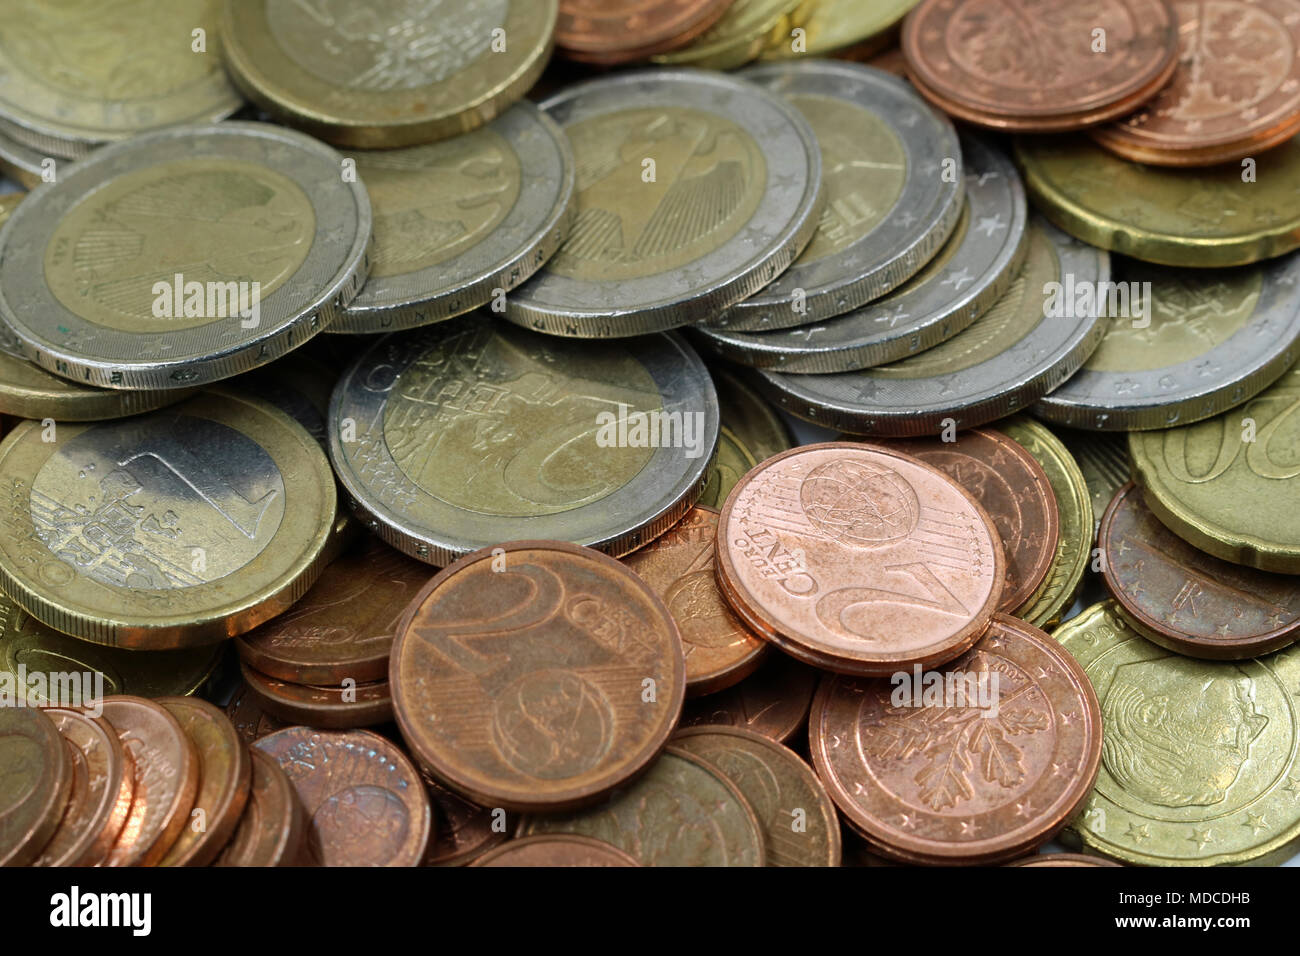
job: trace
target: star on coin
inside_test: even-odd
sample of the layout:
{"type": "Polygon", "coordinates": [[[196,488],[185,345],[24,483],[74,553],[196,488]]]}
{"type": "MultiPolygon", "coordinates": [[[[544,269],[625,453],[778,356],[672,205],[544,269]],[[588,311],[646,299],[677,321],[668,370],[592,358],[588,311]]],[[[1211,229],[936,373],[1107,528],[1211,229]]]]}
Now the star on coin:
{"type": "Polygon", "coordinates": [[[991,237],[995,231],[1005,230],[1006,226],[1002,221],[1000,213],[990,217],[981,217],[976,227],[976,231],[982,232],[991,237]]]}

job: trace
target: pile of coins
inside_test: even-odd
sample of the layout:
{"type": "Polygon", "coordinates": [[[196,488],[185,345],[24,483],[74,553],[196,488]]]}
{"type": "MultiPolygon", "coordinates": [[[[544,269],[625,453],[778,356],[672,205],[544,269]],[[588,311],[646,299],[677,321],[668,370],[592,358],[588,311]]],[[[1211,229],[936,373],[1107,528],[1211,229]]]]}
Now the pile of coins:
{"type": "Polygon", "coordinates": [[[1211,7],[1147,0],[1013,6],[981,0],[496,0],[289,4],[260,0],[137,0],[127,17],[93,4],[24,7],[0,53],[0,169],[31,191],[0,194],[0,477],[7,499],[0,562],[0,865],[728,866],[1237,864],[1283,862],[1300,844],[1300,731],[1291,706],[1300,670],[1300,0],[1228,0],[1211,7]]]}

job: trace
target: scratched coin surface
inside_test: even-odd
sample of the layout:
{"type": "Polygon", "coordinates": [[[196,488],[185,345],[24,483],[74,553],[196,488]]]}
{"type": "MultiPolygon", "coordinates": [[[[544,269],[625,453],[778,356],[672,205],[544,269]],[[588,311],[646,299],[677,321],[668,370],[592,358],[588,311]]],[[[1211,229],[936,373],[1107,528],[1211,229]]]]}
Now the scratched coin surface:
{"type": "Polygon", "coordinates": [[[794,105],[754,84],[719,73],[667,69],[615,75],[570,87],[543,102],[542,109],[563,128],[571,142],[578,169],[576,219],[568,240],[536,276],[506,298],[506,319],[554,335],[587,338],[623,337],[664,330],[707,319],[759,291],[787,268],[815,236],[823,201],[821,152],[813,130],[794,105]]]}
{"type": "Polygon", "coordinates": [[[623,851],[600,840],[573,834],[544,834],[515,840],[488,852],[472,862],[470,866],[507,867],[622,867],[641,865],[632,857],[623,851]]]}
{"type": "Polygon", "coordinates": [[[1101,569],[1108,589],[1145,638],[1183,655],[1211,659],[1237,659],[1257,657],[1285,647],[1300,638],[1300,590],[1294,577],[1271,573],[1221,560],[1194,548],[1165,527],[1147,507],[1138,488],[1131,483],[1119,491],[1102,520],[1098,542],[1105,559],[1101,569]]]}
{"type": "Polygon", "coordinates": [[[259,367],[298,347],[335,321],[366,276],[372,212],[363,185],[343,179],[339,154],[304,134],[261,123],[230,122],[160,131],[103,148],[59,173],[57,183],[36,191],[15,210],[3,233],[4,254],[0,261],[0,318],[22,342],[25,354],[44,369],[84,385],[127,390],[160,390],[201,385],[259,367]]]}
{"type": "Polygon", "coordinates": [[[1129,434],[1129,450],[1137,482],[1143,487],[1145,503],[1168,528],[1199,549],[1220,558],[1274,572],[1300,574],[1300,509],[1293,507],[1300,494],[1300,360],[1273,385],[1242,406],[1200,423],[1161,431],[1129,434]]]}
{"type": "Polygon", "coordinates": [[[789,37],[791,30],[805,23],[811,5],[809,0],[732,0],[716,23],[688,44],[650,58],[655,64],[722,70],[734,69],[758,57],[769,44],[778,43],[789,37]]]}
{"type": "Polygon", "coordinates": [[[37,707],[0,707],[0,866],[22,866],[34,862],[58,828],[72,789],[74,770],[67,743],[50,717],[37,707]]]}
{"type": "Polygon", "coordinates": [[[681,640],[670,612],[653,590],[625,566],[597,552],[562,542],[515,542],[472,553],[438,574],[410,604],[399,626],[389,668],[397,723],[414,756],[438,779],[481,805],[522,811],[567,809],[599,801],[609,790],[641,774],[662,750],[680,715],[685,688],[685,666],[681,640]]]}
{"type": "Polygon", "coordinates": [[[1053,636],[1081,663],[1100,701],[1105,736],[1096,788],[1071,828],[1087,849],[1130,864],[1157,866],[1267,864],[1281,862],[1293,854],[1300,835],[1300,806],[1294,797],[1300,788],[1294,691],[1300,684],[1300,653],[1294,648],[1253,660],[1231,661],[1197,660],[1174,654],[1138,636],[1117,613],[1114,601],[1093,606],[1055,631],[1053,636]]]}
{"type": "Polygon", "coordinates": [[[499,844],[507,838],[506,821],[491,810],[468,801],[434,781],[427,773],[421,773],[434,811],[434,826],[422,866],[456,866],[465,865],[499,844]]]}
{"type": "Polygon", "coordinates": [[[1006,561],[995,524],[971,494],[944,473],[903,453],[877,446],[840,442],[802,446],[765,461],[734,488],[719,517],[717,579],[723,595],[749,627],[793,656],[823,669],[860,674],[887,674],[912,663],[936,665],[958,656],[979,640],[1003,595],[1006,561]]]}
{"type": "Polygon", "coordinates": [[[769,646],[737,619],[718,590],[713,566],[719,514],[715,509],[697,505],[676,525],[659,538],[623,559],[623,563],[638,575],[662,599],[677,624],[685,655],[687,695],[696,696],[718,692],[744,679],[760,665],[769,646]]]}
{"type": "Polygon", "coordinates": [[[113,727],[130,761],[133,774],[133,796],[127,820],[102,866],[156,866],[165,857],[187,827],[199,788],[200,760],[193,744],[178,721],[160,704],[138,697],[118,695],[103,698],[103,718],[113,727]]]}
{"type": "Polygon", "coordinates": [[[810,720],[811,750],[815,768],[840,810],[879,853],[908,863],[986,865],[1012,859],[1053,837],[1073,817],[1090,793],[1102,755],[1101,713],[1087,676],[1073,657],[1039,629],[999,614],[979,644],[935,673],[932,686],[918,669],[890,680],[827,676],[819,689],[810,720]]]}
{"type": "Polygon", "coordinates": [[[329,331],[359,333],[386,332],[434,323],[470,311],[514,290],[554,254],[570,231],[575,187],[573,152],[558,125],[529,102],[518,103],[482,129],[431,145],[347,154],[368,191],[373,207],[375,230],[371,269],[364,286],[329,331]]]}
{"type": "Polygon", "coordinates": [[[142,650],[162,650],[213,643],[248,630],[288,608],[320,574],[320,557],[332,530],[336,487],[326,457],[314,439],[286,414],[262,402],[222,390],[208,390],[173,408],[115,422],[58,425],[56,441],[44,442],[40,422],[21,423],[0,447],[0,475],[10,491],[0,548],[0,587],[44,624],[90,642],[142,650]]]}
{"type": "Polygon", "coordinates": [[[662,533],[686,512],[700,494],[717,441],[719,411],[711,380],[695,352],[675,335],[659,335],[622,343],[563,341],[475,315],[381,339],[367,350],[337,384],[330,414],[330,454],[354,512],[388,544],[417,559],[441,566],[474,549],[523,536],[571,541],[621,555],[662,533]]]}
{"type": "Polygon", "coordinates": [[[291,780],[308,816],[307,855],[318,866],[416,866],[423,858],[432,827],[431,806],[417,770],[399,748],[381,736],[365,730],[323,731],[294,726],[260,739],[253,746],[274,758],[291,780]]]}
{"type": "Polygon", "coordinates": [[[836,809],[820,780],[804,760],[786,747],[761,734],[736,727],[703,727],[681,729],[673,738],[673,746],[697,755],[723,772],[750,802],[763,831],[767,866],[839,866],[841,861],[840,825],[836,809]]]}
{"type": "Polygon", "coordinates": [[[608,802],[575,813],[528,816],[521,826],[520,836],[554,833],[573,833],[599,839],[624,851],[646,866],[763,866],[767,858],[759,819],[739,789],[720,769],[689,752],[671,745],[640,779],[615,793],[608,802]]]}
{"type": "Polygon", "coordinates": [[[265,675],[242,662],[239,668],[247,690],[256,700],[261,710],[275,719],[292,724],[328,729],[345,729],[374,726],[390,722],[393,718],[391,694],[387,680],[381,680],[332,686],[286,681],[265,675]]]}
{"type": "Polygon", "coordinates": [[[252,749],[249,753],[251,764],[251,783],[247,803],[234,835],[215,861],[215,866],[241,866],[264,867],[291,866],[299,863],[304,850],[307,824],[305,811],[292,782],[275,759],[258,749],[252,749]]]}
{"type": "Polygon", "coordinates": [[[267,112],[328,142],[355,148],[381,148],[417,145],[456,136],[482,126],[524,95],[540,75],[551,53],[558,0],[381,0],[358,8],[348,0],[321,0],[309,5],[275,0],[224,0],[222,36],[226,66],[242,92],[267,112]]]}
{"type": "Polygon", "coordinates": [[[1172,3],[1180,32],[1180,59],[1171,81],[1148,103],[1120,121],[1091,129],[1091,135],[1106,148],[1133,161],[1163,165],[1205,165],[1239,160],[1279,144],[1300,130],[1300,4],[1293,0],[1217,0],[1208,4],[1184,0],[1172,3]]]}
{"type": "Polygon", "coordinates": [[[1154,96],[1174,72],[1178,53],[1178,20],[1165,0],[1107,0],[1066,7],[1050,4],[1007,5],[993,0],[922,0],[905,21],[901,41],[910,79],[927,98],[958,118],[995,129],[1046,132],[1075,129],[1123,116],[1154,96]],[[1099,30],[1105,55],[1097,48],[1099,30]]]}
{"type": "Polygon", "coordinates": [[[609,66],[632,62],[688,44],[715,24],[727,11],[730,0],[560,0],[555,42],[562,53],[570,59],[593,64],[609,66]]]}
{"type": "Polygon", "coordinates": [[[790,743],[804,728],[820,672],[780,652],[772,651],[754,674],[728,690],[687,701],[679,726],[733,726],[762,734],[780,743],[790,743]]]}

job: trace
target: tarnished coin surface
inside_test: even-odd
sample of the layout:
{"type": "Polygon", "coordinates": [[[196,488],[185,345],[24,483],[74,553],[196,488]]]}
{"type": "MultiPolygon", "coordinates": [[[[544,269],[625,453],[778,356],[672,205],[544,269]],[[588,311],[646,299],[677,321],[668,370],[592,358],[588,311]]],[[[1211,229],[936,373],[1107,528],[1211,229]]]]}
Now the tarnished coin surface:
{"type": "Polygon", "coordinates": [[[299,863],[305,848],[306,828],[306,813],[291,781],[275,759],[258,749],[252,749],[249,754],[251,759],[251,785],[247,805],[233,836],[213,865],[220,866],[243,866],[264,867],[291,866],[299,863]]]}
{"type": "Polygon", "coordinates": [[[30,707],[2,707],[0,711],[0,798],[0,866],[21,866],[34,862],[59,827],[73,784],[74,768],[67,744],[54,723],[41,709],[30,707]]]}
{"type": "Polygon", "coordinates": [[[514,840],[484,854],[468,865],[479,867],[622,867],[640,865],[635,859],[625,852],[603,841],[574,834],[544,834],[514,840]]]}

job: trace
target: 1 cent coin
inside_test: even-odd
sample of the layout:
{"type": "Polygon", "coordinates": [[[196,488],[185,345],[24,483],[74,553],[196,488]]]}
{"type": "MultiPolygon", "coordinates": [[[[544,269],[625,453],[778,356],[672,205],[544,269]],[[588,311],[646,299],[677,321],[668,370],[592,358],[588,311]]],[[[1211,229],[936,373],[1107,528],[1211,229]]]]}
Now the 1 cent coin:
{"type": "Polygon", "coordinates": [[[216,866],[274,867],[296,865],[304,849],[307,824],[305,810],[290,779],[275,760],[260,750],[252,749],[250,753],[251,767],[251,786],[246,807],[232,839],[215,861],[216,866]]]}
{"type": "Polygon", "coordinates": [[[2,707],[0,711],[0,866],[21,866],[35,861],[48,841],[57,831],[71,792],[74,774],[72,761],[65,741],[53,721],[41,709],[26,707],[2,707]]]}
{"type": "Polygon", "coordinates": [[[616,867],[640,866],[635,858],[603,841],[574,834],[545,834],[515,840],[488,852],[469,865],[474,866],[499,867],[616,867]]]}
{"type": "Polygon", "coordinates": [[[805,727],[811,703],[819,678],[819,672],[783,653],[773,651],[754,674],[727,690],[688,701],[684,709],[680,726],[719,725],[739,727],[759,733],[780,743],[788,743],[805,727]]]}

